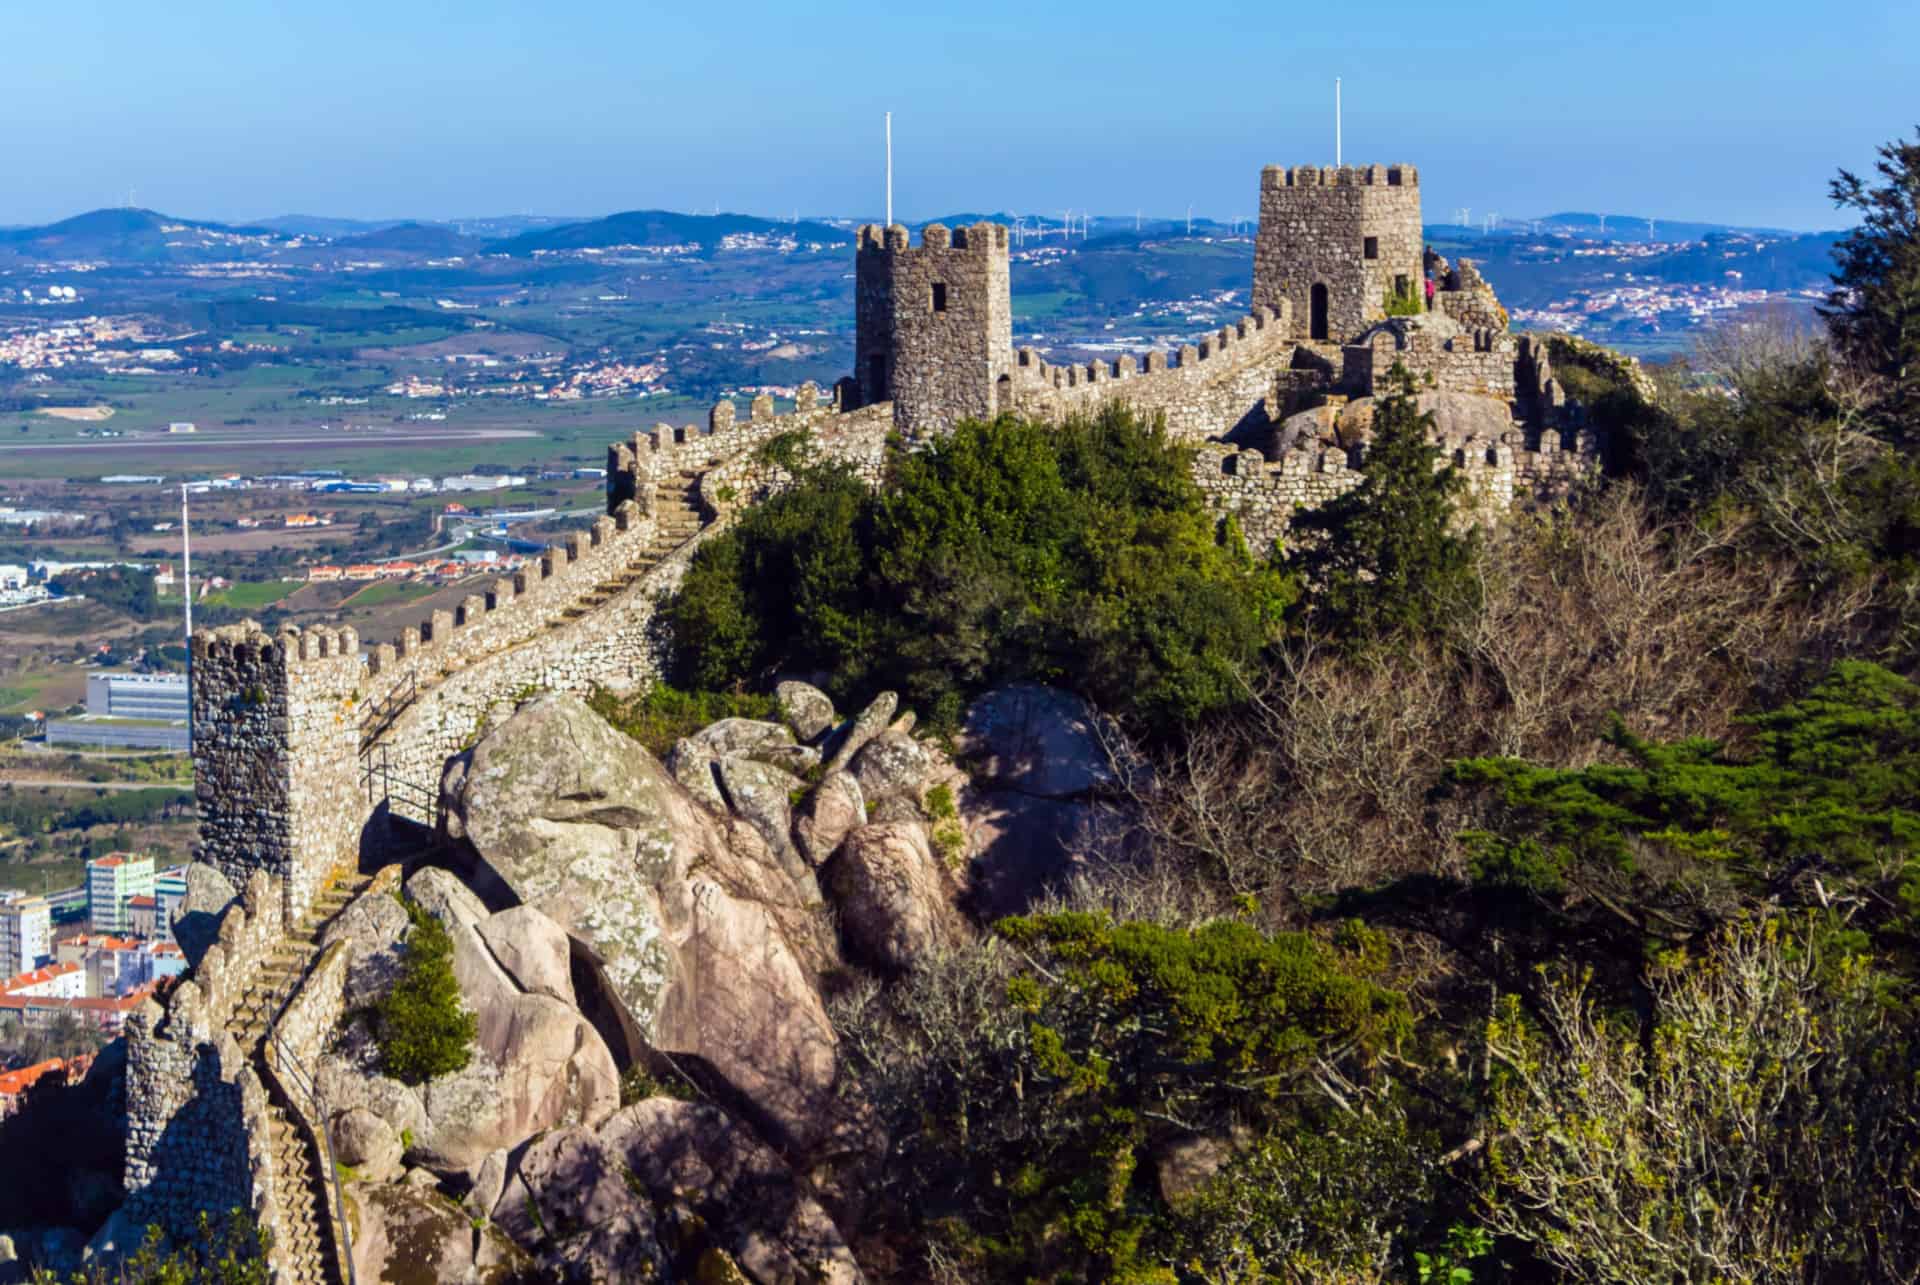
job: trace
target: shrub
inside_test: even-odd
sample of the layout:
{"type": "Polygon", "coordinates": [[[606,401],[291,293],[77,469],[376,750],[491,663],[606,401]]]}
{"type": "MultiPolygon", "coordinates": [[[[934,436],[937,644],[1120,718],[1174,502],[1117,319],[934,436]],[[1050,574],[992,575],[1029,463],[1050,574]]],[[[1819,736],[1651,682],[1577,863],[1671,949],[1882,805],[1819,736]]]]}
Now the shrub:
{"type": "Polygon", "coordinates": [[[410,900],[403,901],[412,924],[405,939],[402,973],[377,1008],[376,1034],[384,1072],[412,1086],[463,1069],[470,1061],[478,1024],[473,1014],[464,1008],[452,965],[453,943],[444,926],[429,911],[410,900]]]}
{"type": "Polygon", "coordinates": [[[110,1271],[97,1266],[84,1268],[65,1278],[46,1268],[36,1268],[27,1279],[39,1285],[133,1285],[267,1285],[272,1278],[267,1255],[272,1243],[271,1230],[260,1226],[245,1212],[237,1209],[216,1220],[200,1214],[197,1236],[170,1250],[159,1227],[148,1226],[142,1245],[121,1264],[110,1271]]]}
{"type": "Polygon", "coordinates": [[[955,720],[967,697],[996,682],[1023,677],[1075,686],[1103,705],[1163,729],[1239,699],[1238,670],[1256,658],[1294,594],[1289,578],[1220,538],[1189,472],[1189,455],[1121,407],[1109,407],[1099,417],[1056,427],[1006,417],[987,423],[964,423],[923,450],[892,457],[888,486],[877,496],[842,466],[801,465],[794,486],[747,513],[735,528],[701,550],[669,612],[677,645],[676,680],[689,688],[719,689],[757,683],[783,667],[823,672],[833,695],[847,702],[880,685],[897,688],[938,727],[955,720]]]}

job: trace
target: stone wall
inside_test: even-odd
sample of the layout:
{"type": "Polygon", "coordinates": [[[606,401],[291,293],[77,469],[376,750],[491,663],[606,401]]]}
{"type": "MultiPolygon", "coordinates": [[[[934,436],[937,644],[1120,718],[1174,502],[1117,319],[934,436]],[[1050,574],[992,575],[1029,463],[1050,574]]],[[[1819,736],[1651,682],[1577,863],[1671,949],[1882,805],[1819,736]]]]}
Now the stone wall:
{"type": "Polygon", "coordinates": [[[1467,393],[1510,402],[1516,395],[1517,340],[1502,330],[1466,330],[1436,317],[1394,318],[1373,328],[1360,342],[1342,349],[1340,388],[1350,396],[1369,396],[1388,391],[1382,382],[1395,365],[1403,367],[1414,379],[1417,390],[1467,393]]]}
{"type": "Polygon", "coordinates": [[[862,406],[892,400],[897,427],[911,436],[941,431],[963,418],[989,418],[1010,404],[1012,357],[1008,232],[1004,226],[984,222],[953,230],[936,223],[923,228],[921,246],[911,248],[906,227],[867,225],[858,230],[856,260],[856,381],[862,406]]]}
{"type": "Polygon", "coordinates": [[[1289,301],[1301,336],[1337,344],[1351,342],[1374,322],[1385,318],[1385,299],[1399,281],[1424,300],[1423,233],[1417,170],[1413,166],[1267,167],[1262,171],[1252,299],[1253,306],[1274,309],[1289,301]],[[1315,290],[1324,290],[1325,335],[1315,334],[1315,290]]]}
{"type": "Polygon", "coordinates": [[[1285,409],[1279,383],[1293,355],[1290,307],[1277,311],[1261,308],[1197,344],[1182,346],[1172,357],[1160,351],[1079,365],[1050,365],[1031,349],[1020,349],[1016,361],[1015,406],[1019,413],[1057,423],[1073,415],[1090,415],[1109,401],[1123,401],[1145,416],[1164,415],[1169,436],[1186,442],[1212,439],[1236,432],[1250,433],[1282,416],[1285,409]]]}
{"type": "MultiPolygon", "coordinates": [[[[1234,518],[1253,553],[1263,555],[1284,537],[1295,509],[1316,506],[1358,485],[1363,476],[1364,447],[1343,448],[1305,441],[1271,461],[1259,452],[1217,443],[1198,448],[1191,468],[1194,479],[1215,512],[1234,518]]],[[[1494,439],[1444,443],[1439,468],[1451,464],[1461,469],[1467,480],[1470,506],[1481,519],[1490,519],[1515,507],[1564,497],[1580,480],[1599,476],[1604,453],[1599,436],[1585,429],[1531,432],[1516,427],[1494,439]]]]}
{"type": "Polygon", "coordinates": [[[174,1237],[190,1237],[201,1213],[245,1209],[268,1224],[275,1196],[266,1092],[229,1030],[235,1001],[281,941],[285,893],[281,883],[256,870],[239,901],[221,918],[216,939],[190,977],[173,987],[165,1007],[150,999],[129,1017],[126,1032],[128,1057],[125,1182],[128,1215],[136,1221],[157,1223],[174,1237]]]}
{"type": "Polygon", "coordinates": [[[193,756],[200,827],[194,857],[219,869],[238,887],[259,870],[284,880],[291,914],[302,910],[328,869],[357,859],[363,810],[355,754],[362,672],[357,634],[350,628],[268,636],[250,624],[197,631],[192,640],[193,756]]]}

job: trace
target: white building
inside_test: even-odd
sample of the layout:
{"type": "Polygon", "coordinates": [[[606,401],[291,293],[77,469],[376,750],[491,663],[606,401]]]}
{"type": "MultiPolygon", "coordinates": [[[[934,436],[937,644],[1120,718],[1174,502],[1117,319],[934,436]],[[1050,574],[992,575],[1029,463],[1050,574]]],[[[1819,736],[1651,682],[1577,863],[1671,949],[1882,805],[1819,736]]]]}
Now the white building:
{"type": "Polygon", "coordinates": [[[89,917],[93,932],[122,936],[131,933],[130,900],[137,896],[153,897],[155,893],[155,878],[152,858],[123,854],[113,854],[87,862],[87,884],[89,917]]]}
{"type": "Polygon", "coordinates": [[[19,893],[0,893],[0,932],[0,978],[29,972],[39,967],[42,960],[52,955],[51,908],[45,898],[19,893]]]}

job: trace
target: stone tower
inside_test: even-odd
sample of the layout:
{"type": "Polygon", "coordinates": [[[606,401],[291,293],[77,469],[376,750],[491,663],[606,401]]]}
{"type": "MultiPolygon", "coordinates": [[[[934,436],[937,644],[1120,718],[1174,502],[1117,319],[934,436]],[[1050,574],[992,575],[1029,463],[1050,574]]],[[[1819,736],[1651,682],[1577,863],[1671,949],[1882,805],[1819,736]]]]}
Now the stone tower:
{"type": "Polygon", "coordinates": [[[1298,332],[1305,338],[1341,345],[1355,340],[1369,324],[1384,318],[1386,298],[1397,290],[1409,294],[1425,308],[1422,225],[1417,170],[1409,165],[1358,167],[1266,167],[1262,173],[1252,304],[1276,309],[1290,300],[1298,332]]]}
{"type": "Polygon", "coordinates": [[[896,426],[912,437],[943,431],[963,417],[986,418],[1012,406],[1012,361],[1008,232],[1004,226],[984,222],[954,230],[935,223],[924,228],[920,247],[911,247],[905,227],[862,226],[857,237],[855,382],[861,406],[892,400],[896,426]]]}

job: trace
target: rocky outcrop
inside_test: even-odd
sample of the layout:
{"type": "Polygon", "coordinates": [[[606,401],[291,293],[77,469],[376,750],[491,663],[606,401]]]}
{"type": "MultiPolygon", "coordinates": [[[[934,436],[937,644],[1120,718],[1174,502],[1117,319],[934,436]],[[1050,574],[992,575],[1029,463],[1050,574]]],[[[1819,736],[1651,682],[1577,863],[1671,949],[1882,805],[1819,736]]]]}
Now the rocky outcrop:
{"type": "Polygon", "coordinates": [[[1096,716],[1079,697],[1057,689],[1024,684],[989,691],[970,706],[955,744],[971,778],[956,799],[972,859],[968,891],[969,909],[982,921],[1021,911],[1072,871],[1077,854],[1090,848],[1108,816],[1098,798],[1114,782],[1111,763],[1096,716]]]}
{"type": "Polygon", "coordinates": [[[358,897],[328,927],[322,939],[323,947],[345,939],[353,943],[345,986],[345,1008],[350,1011],[367,1007],[387,992],[398,977],[404,958],[403,943],[411,921],[398,898],[383,895],[358,897]]]}
{"type": "Polygon", "coordinates": [[[784,769],[751,759],[735,757],[718,760],[716,767],[721,793],[730,809],[754,828],[785,872],[801,884],[812,884],[813,871],[792,840],[792,803],[806,788],[803,780],[784,769]]]}
{"type": "Polygon", "coordinates": [[[849,833],[867,821],[865,796],[857,779],[847,771],[837,771],[826,776],[800,804],[794,822],[794,838],[803,853],[815,867],[826,862],[849,833]]]}
{"type": "Polygon", "coordinates": [[[595,1130],[569,1129],[542,1136],[520,1156],[492,1211],[492,1220],[539,1255],[541,1264],[564,1279],[640,1280],[669,1278],[669,1262],[685,1273],[713,1250],[723,1251],[756,1285],[801,1285],[806,1282],[854,1285],[863,1279],[832,1220],[777,1155],[712,1106],[654,1097],[624,1109],[595,1130]],[[601,1273],[588,1277],[566,1275],[584,1269],[601,1273]]]}
{"type": "Polygon", "coordinates": [[[969,934],[967,924],[955,907],[957,887],[930,850],[926,830],[919,822],[891,822],[863,826],[847,836],[825,872],[841,917],[842,934],[851,955],[870,966],[886,972],[903,971],[939,949],[957,944],[969,934]]]}
{"type": "MultiPolygon", "coordinates": [[[[833,1092],[838,1044],[815,983],[838,959],[811,870],[782,831],[771,844],[761,828],[772,828],[787,800],[783,778],[757,777],[754,785],[767,809],[759,824],[714,816],[649,756],[574,697],[557,695],[532,700],[449,769],[445,785],[450,830],[466,838],[506,898],[538,908],[579,942],[622,1002],[632,1024],[632,1058],[656,1049],[714,1076],[758,1115],[780,1145],[804,1151],[820,1146],[840,1130],[841,1110],[833,1092]]],[[[779,736],[739,719],[724,738],[707,738],[705,748],[779,745],[779,736]]]]}
{"type": "Polygon", "coordinates": [[[384,1183],[400,1176],[404,1149],[399,1134],[388,1122],[366,1107],[354,1107],[334,1117],[329,1130],[335,1161],[354,1170],[362,1179],[374,1183],[384,1183]]]}
{"type": "Polygon", "coordinates": [[[1111,783],[1111,773],[1094,714],[1081,698],[1056,688],[1027,684],[999,688],[978,698],[968,709],[956,743],[957,751],[982,786],[1053,799],[1081,796],[1111,783]]]}
{"type": "Polygon", "coordinates": [[[775,694],[781,713],[802,741],[810,743],[825,735],[839,720],[832,700],[818,688],[802,681],[788,680],[776,684],[775,694]]]}
{"type": "Polygon", "coordinates": [[[216,867],[195,861],[188,866],[186,874],[187,895],[174,909],[172,923],[174,937],[191,967],[197,967],[209,946],[215,942],[220,919],[238,899],[238,892],[230,881],[216,867]]]}
{"type": "Polygon", "coordinates": [[[354,1185],[349,1196],[355,1225],[352,1247],[355,1277],[362,1282],[436,1282],[463,1285],[490,1285],[525,1278],[534,1263],[499,1229],[476,1224],[458,1205],[432,1189],[402,1183],[378,1186],[354,1185]]]}
{"type": "Polygon", "coordinates": [[[852,759],[867,743],[886,729],[898,705],[897,693],[882,692],[841,732],[825,764],[825,771],[829,773],[846,767],[852,759]]]}
{"type": "MultiPolygon", "coordinates": [[[[331,1127],[337,1140],[367,1126],[356,1110],[380,1121],[397,1138],[410,1138],[409,1158],[447,1174],[467,1170],[498,1148],[515,1145],[540,1129],[600,1122],[619,1106],[618,1071],[605,1042],[573,1005],[562,946],[560,981],[566,997],[524,987],[499,963],[485,938],[526,943],[544,936],[551,947],[558,928],[510,911],[492,917],[478,898],[447,870],[427,867],[407,880],[406,895],[441,920],[454,944],[453,967],[464,1005],[478,1018],[478,1033],[472,1058],[466,1068],[413,1087],[383,1075],[376,1046],[358,1022],[335,1043],[319,1070],[323,1097],[335,1109],[331,1127]]],[[[397,951],[406,931],[406,912],[390,897],[361,899],[389,903],[401,913],[397,932],[384,909],[336,922],[331,932],[353,939],[356,953],[397,951]]],[[[385,1148],[372,1151],[386,1161],[385,1148]]]]}
{"type": "Polygon", "coordinates": [[[859,784],[865,800],[876,803],[895,797],[907,797],[917,804],[922,790],[933,767],[932,752],[906,731],[889,729],[868,742],[851,759],[849,769],[859,784]]]}
{"type": "Polygon", "coordinates": [[[576,1003],[570,968],[570,943],[565,931],[532,906],[518,906],[499,912],[476,924],[476,931],[495,960],[521,989],[532,994],[547,995],[571,1007],[576,1003]]]}

